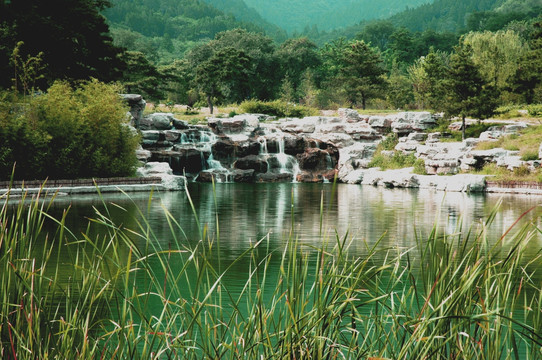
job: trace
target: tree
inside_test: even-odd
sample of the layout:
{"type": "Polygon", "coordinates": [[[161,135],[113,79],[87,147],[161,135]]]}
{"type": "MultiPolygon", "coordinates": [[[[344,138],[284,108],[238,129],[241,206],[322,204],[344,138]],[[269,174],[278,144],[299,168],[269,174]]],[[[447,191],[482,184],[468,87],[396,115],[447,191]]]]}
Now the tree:
{"type": "Polygon", "coordinates": [[[283,75],[288,77],[288,80],[293,90],[294,100],[297,100],[299,88],[301,84],[303,75],[307,70],[316,68],[321,62],[320,57],[317,51],[317,45],[306,38],[299,38],[297,39],[290,39],[283,43],[277,51],[277,58],[280,59],[282,71],[283,75]]]}
{"type": "Polygon", "coordinates": [[[124,73],[122,82],[127,92],[141,94],[144,98],[155,101],[160,100],[164,98],[164,93],[161,87],[163,78],[154,65],[147,60],[143,53],[135,51],[127,51],[122,55],[122,59],[126,66],[124,73]]]}
{"type": "Polygon", "coordinates": [[[353,41],[345,48],[341,58],[341,65],[337,79],[346,93],[348,100],[352,106],[361,101],[362,107],[365,110],[367,100],[374,97],[382,96],[387,83],[384,77],[385,71],[381,64],[381,59],[378,53],[372,49],[363,41],[353,41]]]}
{"type": "Polygon", "coordinates": [[[92,77],[108,81],[118,78],[122,64],[117,57],[121,50],[113,45],[105,19],[99,12],[109,5],[108,1],[98,0],[19,0],[0,3],[0,55],[0,86],[7,87],[11,82],[9,64],[6,59],[19,41],[23,41],[25,45],[22,49],[21,56],[25,57],[43,53],[43,63],[47,64],[44,81],[38,84],[42,89],[57,79],[68,79],[72,80],[87,79],[92,77]]]}
{"type": "MultiPolygon", "coordinates": [[[[246,68],[243,73],[251,74],[241,95],[234,98],[244,98],[249,97],[265,100],[274,98],[278,92],[280,85],[280,71],[276,70],[280,68],[278,60],[275,54],[275,47],[271,39],[260,34],[251,33],[241,29],[234,29],[217,34],[214,40],[192,49],[186,57],[194,69],[200,67],[218,52],[228,48],[235,49],[244,53],[249,62],[245,64],[246,68]]],[[[208,62],[203,67],[211,66],[208,62]]]]}
{"type": "Polygon", "coordinates": [[[414,99],[412,84],[407,76],[406,76],[401,72],[395,63],[388,78],[389,87],[387,93],[387,101],[396,109],[403,109],[413,103],[414,99]]]}
{"type": "Polygon", "coordinates": [[[523,94],[527,103],[529,104],[534,102],[535,100],[542,101],[542,90],[539,99],[536,99],[537,90],[541,91],[542,79],[542,21],[534,24],[535,29],[529,42],[530,49],[521,57],[514,79],[515,79],[514,84],[516,91],[523,94]]]}
{"type": "Polygon", "coordinates": [[[445,96],[443,79],[446,77],[449,58],[447,54],[442,52],[431,49],[427,56],[419,58],[408,70],[409,76],[413,86],[414,94],[418,102],[419,107],[424,108],[428,107],[435,110],[444,108],[445,96]]]}
{"type": "Polygon", "coordinates": [[[356,39],[364,41],[372,46],[377,47],[382,51],[386,50],[388,46],[389,39],[396,29],[392,22],[383,20],[371,22],[364,26],[362,31],[356,35],[356,39]]]}
{"type": "Polygon", "coordinates": [[[518,65],[518,61],[527,49],[519,35],[511,30],[506,31],[469,33],[464,38],[464,42],[473,48],[472,59],[479,68],[484,79],[492,85],[500,89],[508,87],[514,76],[518,65]]]}
{"type": "Polygon", "coordinates": [[[446,101],[444,104],[444,109],[447,116],[460,116],[462,120],[462,136],[465,140],[466,116],[472,116],[481,119],[487,118],[493,114],[496,108],[497,91],[488,84],[481,75],[479,69],[472,60],[472,50],[469,44],[461,44],[455,49],[455,53],[450,57],[450,66],[445,83],[446,95],[446,101]]]}
{"type": "Polygon", "coordinates": [[[208,59],[200,64],[196,69],[196,76],[195,80],[202,92],[205,94],[211,114],[213,113],[213,97],[220,101],[239,102],[248,97],[248,88],[247,84],[249,79],[249,70],[250,59],[243,51],[232,47],[228,47],[220,50],[215,53],[208,59]]]}

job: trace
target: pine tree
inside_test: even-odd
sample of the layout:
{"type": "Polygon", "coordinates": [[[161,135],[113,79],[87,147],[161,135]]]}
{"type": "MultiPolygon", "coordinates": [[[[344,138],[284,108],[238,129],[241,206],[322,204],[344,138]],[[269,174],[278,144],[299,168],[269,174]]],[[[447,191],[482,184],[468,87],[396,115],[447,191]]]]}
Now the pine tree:
{"type": "Polygon", "coordinates": [[[361,101],[362,107],[365,110],[367,100],[374,97],[381,96],[386,86],[386,81],[384,77],[385,71],[381,64],[381,60],[379,54],[368,46],[364,41],[355,41],[348,44],[342,56],[338,79],[345,91],[348,99],[352,106],[361,101]]]}
{"type": "Polygon", "coordinates": [[[462,136],[465,140],[466,123],[465,119],[468,115],[481,119],[487,118],[493,114],[497,105],[497,91],[486,83],[481,75],[479,70],[472,60],[472,48],[468,45],[460,44],[456,49],[450,60],[450,67],[444,84],[444,88],[446,93],[446,101],[444,105],[445,113],[449,116],[460,116],[462,120],[462,136]]]}

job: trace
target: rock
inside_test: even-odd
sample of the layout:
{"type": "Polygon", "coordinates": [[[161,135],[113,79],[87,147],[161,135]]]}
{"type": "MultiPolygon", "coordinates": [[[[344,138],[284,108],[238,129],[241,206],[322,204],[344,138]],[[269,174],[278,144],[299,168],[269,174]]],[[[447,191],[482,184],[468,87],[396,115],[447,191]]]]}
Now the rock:
{"type": "Polygon", "coordinates": [[[313,133],[312,137],[323,142],[328,142],[339,148],[347,147],[353,145],[355,142],[353,138],[350,135],[341,133],[331,133],[325,134],[313,133]]]}
{"type": "Polygon", "coordinates": [[[542,159],[542,142],[539,147],[538,153],[539,159],[542,159]]]}
{"type": "Polygon", "coordinates": [[[415,141],[403,141],[405,142],[400,142],[395,146],[395,150],[400,151],[406,154],[409,154],[417,151],[417,147],[420,145],[419,142],[415,141]]]}
{"type": "Polygon", "coordinates": [[[459,171],[460,163],[458,159],[425,159],[425,170],[428,175],[444,175],[457,174],[459,171]]]}
{"type": "Polygon", "coordinates": [[[241,170],[237,169],[232,172],[231,176],[234,182],[239,183],[250,183],[254,182],[255,178],[254,173],[255,175],[255,171],[251,169],[243,170],[241,170]]]}
{"type": "Polygon", "coordinates": [[[245,170],[252,169],[256,173],[264,173],[268,171],[268,165],[267,161],[259,156],[254,155],[250,155],[239,159],[234,163],[234,167],[238,169],[245,170]]]}
{"type": "Polygon", "coordinates": [[[405,135],[413,131],[424,131],[430,129],[436,125],[436,121],[429,112],[404,112],[396,115],[394,120],[391,125],[393,131],[400,136],[405,135]]]}
{"type": "Polygon", "coordinates": [[[295,156],[304,152],[306,147],[307,147],[307,143],[303,138],[299,137],[285,136],[284,139],[284,152],[289,155],[294,156],[295,156]]]}
{"type": "Polygon", "coordinates": [[[350,124],[344,128],[344,132],[351,136],[354,140],[359,141],[364,141],[364,142],[380,140],[382,139],[382,135],[379,133],[369,125],[365,123],[358,123],[356,124],[350,124]]]}
{"type": "Polygon", "coordinates": [[[131,116],[131,124],[137,129],[139,129],[140,123],[143,118],[143,113],[147,104],[140,94],[122,94],[120,95],[127,103],[130,108],[129,112],[131,116]]]}
{"type": "Polygon", "coordinates": [[[172,113],[154,113],[144,117],[145,125],[150,127],[150,129],[163,130],[168,130],[173,127],[173,123],[174,117],[172,113]]]}
{"type": "Polygon", "coordinates": [[[285,119],[279,124],[279,128],[283,131],[286,132],[299,134],[302,133],[314,133],[317,124],[313,120],[309,119],[299,119],[295,118],[293,119],[285,119]]]}
{"type": "Polygon", "coordinates": [[[183,133],[177,130],[168,130],[164,132],[164,137],[166,141],[174,142],[178,142],[181,137],[182,134],[183,133]]]}
{"type": "Polygon", "coordinates": [[[182,176],[173,175],[172,170],[168,163],[160,162],[149,162],[145,164],[145,166],[137,169],[137,175],[145,177],[161,177],[161,184],[165,190],[185,190],[186,186],[186,178],[182,176]]]}
{"type": "Polygon", "coordinates": [[[428,133],[414,132],[408,135],[407,139],[411,141],[415,141],[420,142],[425,141],[428,137],[428,133]]]}
{"type": "Polygon", "coordinates": [[[174,128],[178,130],[184,130],[189,128],[188,122],[183,120],[178,120],[180,119],[173,118],[172,123],[174,128]]]}
{"type": "Polygon", "coordinates": [[[459,192],[481,192],[485,190],[486,185],[485,180],[486,176],[482,175],[464,174],[458,174],[451,176],[432,176],[428,175],[424,176],[419,175],[418,178],[420,188],[433,188],[440,191],[459,192]]]}
{"type": "Polygon", "coordinates": [[[368,120],[368,124],[373,128],[377,130],[382,133],[382,132],[386,132],[389,128],[390,130],[393,122],[393,119],[387,116],[370,116],[368,120]]]}
{"type": "Polygon", "coordinates": [[[439,142],[441,138],[441,133],[439,132],[435,132],[433,133],[429,133],[426,140],[427,143],[439,142]]]}
{"type": "Polygon", "coordinates": [[[215,133],[219,135],[223,134],[227,135],[234,140],[238,141],[241,138],[233,138],[237,135],[241,135],[248,138],[260,128],[260,121],[267,121],[273,118],[262,114],[243,114],[241,115],[237,115],[231,118],[208,118],[208,125],[215,133]]]}
{"type": "Polygon", "coordinates": [[[150,176],[169,175],[173,175],[173,172],[171,168],[168,163],[160,162],[147,162],[143,168],[138,168],[137,173],[138,171],[138,176],[150,176]]]}
{"type": "Polygon", "coordinates": [[[504,156],[496,159],[496,165],[500,167],[505,167],[509,170],[513,170],[516,168],[522,167],[525,163],[525,162],[521,160],[521,156],[504,156]]]}
{"type": "Polygon", "coordinates": [[[136,150],[136,156],[138,160],[144,163],[146,163],[148,162],[152,155],[151,151],[143,149],[140,145],[139,149],[136,150]]]}
{"type": "Polygon", "coordinates": [[[370,169],[365,171],[361,184],[366,185],[373,185],[384,186],[390,188],[415,188],[419,186],[417,175],[412,173],[412,168],[405,168],[403,169],[381,171],[377,169],[370,169]]]}
{"type": "Polygon", "coordinates": [[[166,150],[152,152],[152,161],[168,162],[175,173],[185,174],[183,173],[196,174],[205,169],[206,165],[206,160],[209,156],[209,154],[197,149],[191,148],[186,148],[182,149],[176,149],[176,151],[166,150]]]}
{"type": "Polygon", "coordinates": [[[309,148],[302,154],[297,155],[299,165],[299,169],[313,172],[318,171],[324,171],[330,169],[334,167],[333,161],[327,151],[322,150],[315,148],[309,148]]]}
{"type": "Polygon", "coordinates": [[[340,118],[347,122],[358,122],[362,121],[362,119],[359,113],[355,110],[347,108],[339,108],[338,110],[338,114],[340,118]]]}

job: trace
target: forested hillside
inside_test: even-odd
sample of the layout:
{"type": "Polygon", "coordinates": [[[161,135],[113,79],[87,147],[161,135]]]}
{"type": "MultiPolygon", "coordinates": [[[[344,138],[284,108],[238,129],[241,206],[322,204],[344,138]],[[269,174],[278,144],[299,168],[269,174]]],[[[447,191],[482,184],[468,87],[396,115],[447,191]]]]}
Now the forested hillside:
{"type": "Polygon", "coordinates": [[[320,45],[340,37],[353,38],[370,27],[370,31],[382,31],[381,36],[389,35],[390,26],[396,29],[404,28],[412,32],[423,32],[428,30],[438,33],[465,33],[469,31],[480,31],[487,30],[494,31],[504,28],[508,24],[514,22],[528,21],[541,13],[542,5],[542,0],[483,0],[479,1],[463,0],[436,0],[435,2],[422,5],[416,8],[410,8],[385,19],[361,22],[343,29],[339,29],[327,32],[320,31],[316,32],[309,29],[303,30],[302,35],[307,36],[320,45]]]}
{"type": "MultiPolygon", "coordinates": [[[[240,27],[251,31],[264,32],[263,28],[252,23],[237,21],[233,15],[225,13],[201,0],[111,0],[112,7],[106,10],[104,14],[108,19],[116,45],[144,53],[148,58],[156,62],[168,62],[183,55],[186,50],[192,47],[198,42],[212,39],[218,32],[240,27]]],[[[279,30],[275,29],[275,35],[285,37],[279,30]]]]}
{"type": "Polygon", "coordinates": [[[361,21],[365,20],[388,17],[393,14],[400,12],[410,7],[416,7],[431,0],[382,0],[378,1],[366,0],[343,0],[339,1],[329,0],[244,0],[247,5],[254,8],[267,20],[277,25],[291,33],[295,31],[299,32],[314,26],[321,30],[327,31],[337,28],[343,28],[361,21]]]}
{"type": "Polygon", "coordinates": [[[255,24],[265,30],[266,34],[278,41],[284,41],[287,36],[286,31],[278,26],[269,22],[262,17],[258,11],[251,7],[247,6],[244,0],[202,0],[227,14],[231,14],[239,21],[255,24]]]}

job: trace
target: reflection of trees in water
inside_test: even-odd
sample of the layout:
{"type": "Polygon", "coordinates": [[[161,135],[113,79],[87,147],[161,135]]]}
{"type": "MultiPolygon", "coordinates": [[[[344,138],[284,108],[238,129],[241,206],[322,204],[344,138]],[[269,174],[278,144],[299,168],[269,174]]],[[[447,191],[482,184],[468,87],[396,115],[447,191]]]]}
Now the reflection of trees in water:
{"type": "MultiPolygon", "coordinates": [[[[410,247],[414,245],[415,233],[425,238],[437,219],[441,233],[453,234],[462,226],[464,230],[471,226],[477,227],[497,204],[502,196],[490,194],[447,193],[430,190],[388,189],[377,187],[340,184],[336,187],[336,193],[332,195],[333,184],[216,184],[214,193],[211,185],[194,183],[189,186],[190,195],[202,227],[206,226],[206,235],[215,240],[219,229],[222,255],[233,258],[244,251],[253,243],[270,234],[272,247],[282,247],[290,231],[293,208],[294,229],[301,242],[317,245],[322,241],[320,235],[320,205],[322,193],[324,198],[323,230],[333,241],[335,229],[342,238],[347,232],[354,241],[352,250],[364,252],[365,243],[374,244],[385,232],[381,247],[410,247]],[[219,228],[216,227],[216,215],[218,211],[219,228]]],[[[180,225],[186,235],[179,234],[179,238],[188,244],[196,244],[201,237],[188,197],[185,192],[165,192],[154,194],[147,217],[157,238],[166,249],[174,240],[163,212],[165,208],[180,225]]],[[[494,237],[499,237],[526,210],[542,201],[542,197],[510,195],[503,197],[503,203],[490,230],[494,237]]],[[[104,197],[105,202],[118,204],[124,211],[115,206],[108,206],[114,219],[128,228],[136,228],[135,220],[138,210],[146,214],[150,194],[132,194],[128,200],[125,195],[108,195],[104,197]]],[[[65,198],[54,205],[59,209],[72,205],[68,219],[68,227],[83,229],[87,224],[86,218],[95,216],[92,206],[102,209],[101,201],[95,196],[65,198]]],[[[525,218],[531,221],[541,221],[534,211],[525,218]]]]}

